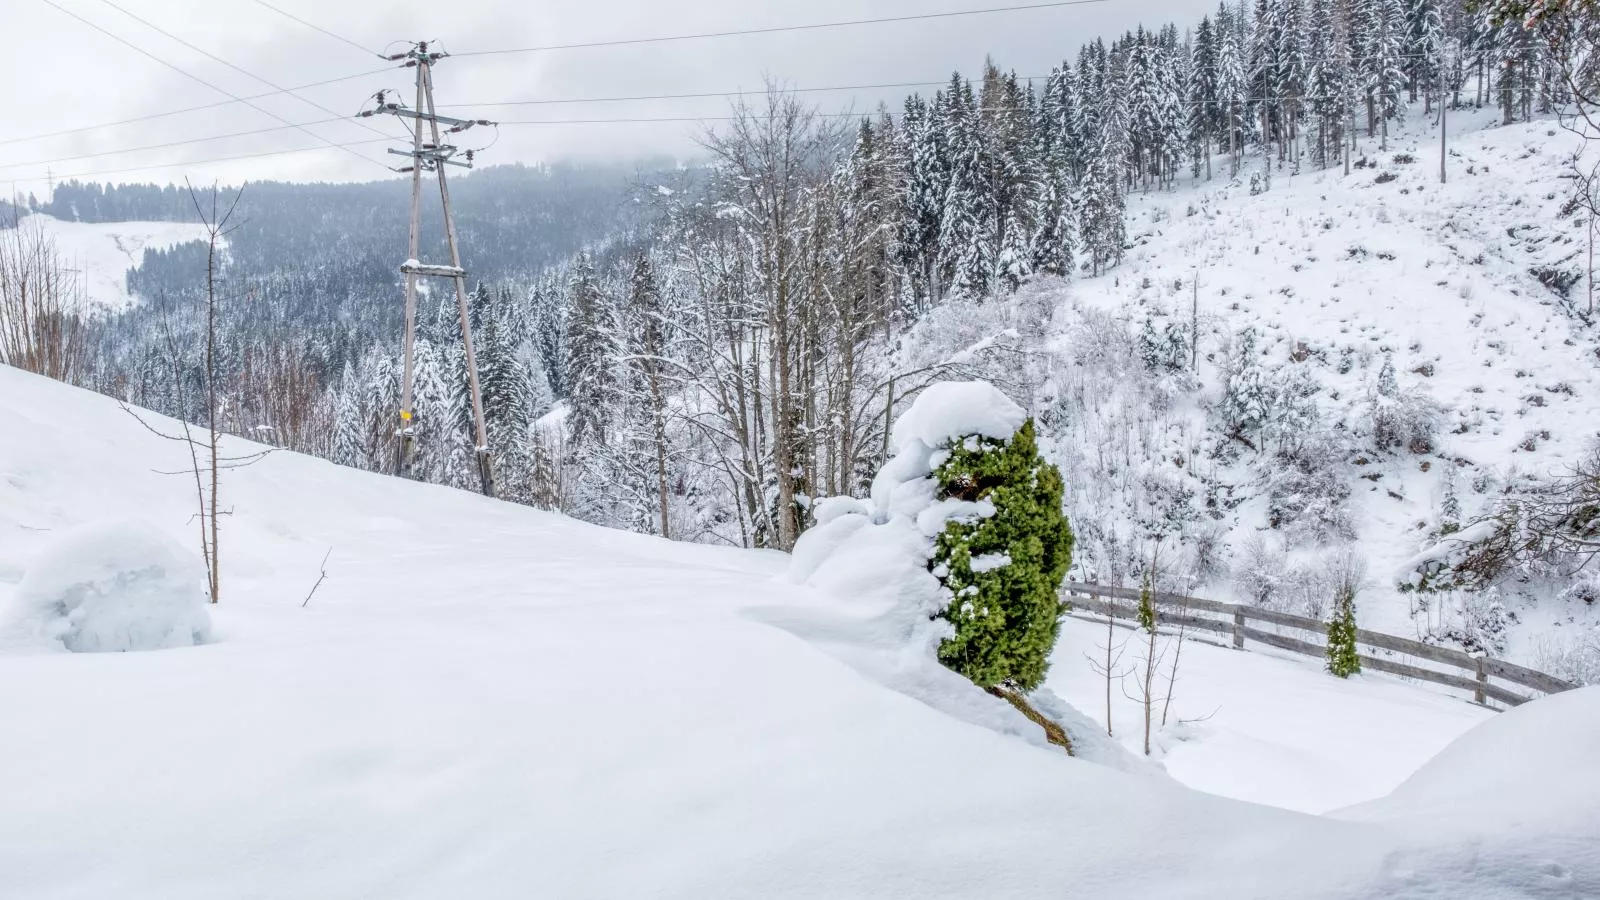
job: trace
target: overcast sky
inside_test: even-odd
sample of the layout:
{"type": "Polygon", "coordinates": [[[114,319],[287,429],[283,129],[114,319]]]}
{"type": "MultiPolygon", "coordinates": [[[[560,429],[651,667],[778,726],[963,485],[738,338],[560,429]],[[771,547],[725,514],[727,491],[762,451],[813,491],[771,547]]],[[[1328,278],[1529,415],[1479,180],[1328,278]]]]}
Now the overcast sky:
{"type": "MultiPolygon", "coordinates": [[[[409,70],[384,70],[383,61],[250,0],[0,0],[9,47],[0,64],[8,124],[0,127],[0,181],[10,190],[45,194],[49,175],[108,181],[238,181],[269,178],[330,181],[399,177],[380,170],[385,144],[358,122],[328,120],[353,113],[379,87],[412,91],[409,70]],[[229,99],[53,7],[53,3],[216,87],[246,98],[273,89],[124,15],[117,6],[279,88],[371,71],[363,77],[252,101],[262,110],[239,104],[41,139],[18,140],[229,99]],[[276,131],[145,151],[134,148],[263,129],[276,131]],[[309,147],[314,151],[210,163],[203,160],[309,147]],[[342,151],[329,148],[308,131],[330,142],[375,141],[342,151]],[[273,115],[297,124],[316,123],[304,131],[287,128],[273,115]]],[[[622,46],[454,58],[435,69],[436,96],[440,105],[733,91],[759,88],[768,75],[792,87],[810,88],[944,80],[954,68],[972,74],[987,54],[1022,75],[1042,74],[1088,39],[1170,19],[1186,27],[1215,5],[1214,0],[1108,0],[1089,5],[899,23],[622,46]]],[[[454,53],[1019,5],[1029,0],[558,0],[551,2],[494,0],[269,0],[275,7],[376,51],[400,39],[434,38],[454,53]]],[[[690,122],[505,125],[482,164],[694,154],[697,125],[690,122]]],[[[725,115],[726,97],[476,107],[449,112],[502,120],[687,118],[725,115]]],[[[816,106],[827,111],[868,110],[885,100],[897,106],[908,88],[807,93],[816,106]]],[[[494,137],[488,130],[462,138],[463,146],[482,146],[494,137]]],[[[366,125],[400,135],[396,121],[368,119],[366,125]]]]}

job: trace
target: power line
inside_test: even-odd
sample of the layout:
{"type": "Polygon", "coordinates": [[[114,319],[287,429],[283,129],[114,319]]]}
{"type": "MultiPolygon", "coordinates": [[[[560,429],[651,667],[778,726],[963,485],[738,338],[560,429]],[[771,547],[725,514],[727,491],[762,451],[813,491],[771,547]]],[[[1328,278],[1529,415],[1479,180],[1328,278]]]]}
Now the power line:
{"type": "MultiPolygon", "coordinates": [[[[110,0],[99,0],[105,5],[129,17],[164,36],[214,61],[269,87],[283,92],[329,115],[338,116],[342,114],[288,90],[225,59],[193,44],[130,11],[110,0]]],[[[385,133],[363,122],[356,122],[360,127],[375,134],[385,133]]]]}
{"type": "Polygon", "coordinates": [[[673,42],[691,40],[827,29],[963,17],[1100,4],[1111,0],[1056,0],[1056,2],[1044,2],[1010,6],[932,13],[928,13],[782,26],[771,26],[713,32],[620,39],[489,50],[471,51],[453,54],[457,57],[481,56],[673,42]]]}
{"type": "MultiPolygon", "coordinates": [[[[574,98],[529,99],[508,101],[441,104],[439,108],[464,108],[545,105],[718,98],[766,94],[767,89],[753,89],[667,94],[574,98]]],[[[796,88],[780,88],[781,93],[806,93],[934,87],[948,84],[948,78],[940,81],[922,82],[911,82],[796,88]]],[[[1044,76],[1026,76],[1023,80],[1030,80],[1044,76]]]]}
{"type": "MultiPolygon", "coordinates": [[[[241,101],[232,99],[87,126],[82,126],[53,132],[0,139],[0,146],[29,142],[93,131],[98,131],[123,125],[131,124],[232,105],[241,101]]],[[[244,96],[243,101],[256,100],[307,89],[392,72],[392,67],[386,67],[294,86],[290,88],[244,96]]]]}
{"type": "Polygon", "coordinates": [[[0,170],[5,170],[35,166],[50,165],[63,162],[142,152],[150,150],[161,149],[272,133],[298,127],[319,125],[345,121],[346,117],[302,123],[296,126],[274,126],[220,135],[180,140],[157,144],[87,153],[70,156],[33,160],[28,162],[0,164],[0,170]]]}
{"type": "MultiPolygon", "coordinates": [[[[49,176],[58,181],[91,178],[98,178],[103,176],[190,166],[194,166],[320,151],[331,149],[346,149],[350,147],[390,142],[392,137],[362,139],[341,143],[330,143],[325,146],[314,146],[184,161],[136,166],[117,169],[55,175],[49,176]]],[[[43,176],[30,179],[13,179],[22,182],[44,180],[43,176]]],[[[366,157],[358,157],[371,162],[376,162],[366,157]]]]}
{"type": "Polygon", "coordinates": [[[381,59],[383,55],[367,48],[360,44],[312,23],[263,0],[254,0],[257,4],[335,40],[342,42],[368,55],[379,56],[381,59]]]}
{"type": "Polygon", "coordinates": [[[130,48],[165,67],[248,106],[278,121],[298,129],[331,147],[342,150],[368,163],[389,169],[381,163],[358,153],[293,123],[262,107],[208,81],[144,49],[122,37],[62,6],[54,0],[39,0],[47,5],[130,48]]]}
{"type": "MultiPolygon", "coordinates": [[[[631,117],[584,119],[509,120],[495,123],[502,126],[529,125],[588,125],[611,124],[661,123],[712,122],[735,121],[743,117],[731,115],[711,116],[651,117],[631,117]]],[[[811,114],[817,118],[856,118],[867,114],[852,111],[848,112],[816,112],[811,114]]],[[[761,119],[769,119],[775,116],[755,114],[748,118],[761,119]]]]}

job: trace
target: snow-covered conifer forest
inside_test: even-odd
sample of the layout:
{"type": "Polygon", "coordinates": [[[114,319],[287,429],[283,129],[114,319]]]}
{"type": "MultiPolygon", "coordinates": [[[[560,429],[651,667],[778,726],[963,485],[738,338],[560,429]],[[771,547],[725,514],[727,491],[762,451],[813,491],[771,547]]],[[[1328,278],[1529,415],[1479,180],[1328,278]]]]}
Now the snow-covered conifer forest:
{"type": "MultiPolygon", "coordinates": [[[[470,297],[423,283],[411,387],[416,438],[402,465],[403,276],[410,183],[58,184],[0,205],[0,896],[1600,896],[1600,817],[1588,780],[1600,687],[1600,323],[1592,274],[1600,222],[1600,8],[1587,0],[1225,0],[1198,21],[1149,21],[1114,40],[1064,46],[1047,75],[1024,77],[998,56],[902,103],[838,116],[774,80],[701,134],[692,161],[483,166],[452,178],[470,297]],[[1371,631],[1591,685],[1501,713],[1362,665],[1371,631]],[[1167,627],[1173,595],[1328,624],[1326,661],[1167,627]],[[1128,628],[1059,602],[1061,580],[1126,591],[1128,628]],[[462,320],[469,321],[495,498],[482,498],[462,320]],[[200,821],[226,824],[199,863],[178,848],[200,821]],[[74,829],[104,867],[74,872],[74,829]]],[[[438,208],[423,208],[424,258],[444,258],[438,208]]]]}

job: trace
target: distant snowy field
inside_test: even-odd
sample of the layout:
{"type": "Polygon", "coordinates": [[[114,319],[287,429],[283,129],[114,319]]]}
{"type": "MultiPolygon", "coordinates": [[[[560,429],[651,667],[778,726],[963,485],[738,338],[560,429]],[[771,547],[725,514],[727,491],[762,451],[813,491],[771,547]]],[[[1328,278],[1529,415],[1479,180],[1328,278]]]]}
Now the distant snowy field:
{"type": "Polygon", "coordinates": [[[77,274],[87,301],[93,306],[115,311],[125,308],[134,301],[127,288],[127,270],[140,266],[145,249],[164,250],[181,243],[207,239],[203,226],[195,223],[173,222],[117,222],[97,223],[64,221],[42,213],[33,213],[25,221],[43,226],[52,235],[67,266],[77,274]]]}
{"type": "MultiPolygon", "coordinates": [[[[1133,759],[1116,768],[1066,758],[1004,703],[863,628],[859,604],[781,582],[785,556],[664,543],[464,494],[280,454],[226,476],[222,600],[203,645],[137,653],[72,653],[0,636],[0,896],[30,899],[676,897],[1580,898],[1600,892],[1600,781],[1589,776],[1600,723],[1600,689],[1565,695],[1492,718],[1386,798],[1324,818],[1202,794],[1133,759]],[[328,581],[304,603],[329,548],[328,581]]],[[[1162,752],[1178,780],[1257,800],[1314,810],[1375,798],[1486,714],[1449,697],[1378,678],[1348,686],[1265,655],[1204,650],[1179,683],[1181,716],[1217,715],[1162,752]]],[[[108,399],[0,367],[0,606],[12,604],[25,573],[71,527],[135,516],[191,546],[190,495],[178,447],[150,435],[108,399]]],[[[1070,668],[1097,628],[1068,620],[1056,686],[1092,714],[1095,694],[1070,668]]]]}

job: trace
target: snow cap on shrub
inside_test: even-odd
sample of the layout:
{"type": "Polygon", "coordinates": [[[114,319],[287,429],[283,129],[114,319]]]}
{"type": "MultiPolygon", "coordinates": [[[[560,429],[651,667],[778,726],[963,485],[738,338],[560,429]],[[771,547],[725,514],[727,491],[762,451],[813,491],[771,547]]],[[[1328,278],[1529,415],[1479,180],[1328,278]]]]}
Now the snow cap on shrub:
{"type": "Polygon", "coordinates": [[[32,563],[18,588],[11,617],[16,623],[75,652],[109,652],[165,649],[204,643],[210,635],[206,570],[201,560],[149,523],[132,520],[95,523],[68,532],[32,563]]]}
{"type": "Polygon", "coordinates": [[[969,436],[979,436],[1003,441],[1012,437],[1027,418],[1025,411],[1001,391],[986,381],[946,382],[931,385],[918,395],[911,408],[894,421],[892,441],[896,451],[905,451],[913,441],[920,441],[925,447],[938,448],[951,440],[969,436]]]}

